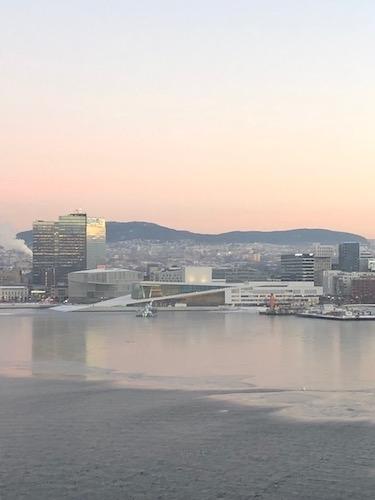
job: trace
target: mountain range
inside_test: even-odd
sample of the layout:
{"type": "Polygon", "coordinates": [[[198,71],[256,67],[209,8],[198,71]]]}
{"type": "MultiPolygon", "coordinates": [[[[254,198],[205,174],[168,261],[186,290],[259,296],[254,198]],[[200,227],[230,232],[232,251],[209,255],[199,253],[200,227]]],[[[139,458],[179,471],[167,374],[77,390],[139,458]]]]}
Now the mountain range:
{"type": "MultiPolygon", "coordinates": [[[[198,243],[209,244],[232,243],[264,243],[282,245],[300,245],[313,243],[332,244],[337,244],[342,242],[353,241],[366,244],[367,242],[366,238],[356,234],[325,229],[311,229],[307,228],[275,231],[234,231],[217,234],[207,234],[191,232],[186,230],[178,230],[152,223],[146,222],[119,222],[111,221],[106,223],[107,235],[107,242],[110,243],[122,241],[137,240],[146,240],[166,242],[167,241],[177,241],[188,240],[198,243]]],[[[17,239],[23,239],[29,247],[32,243],[32,230],[17,233],[17,239]]]]}

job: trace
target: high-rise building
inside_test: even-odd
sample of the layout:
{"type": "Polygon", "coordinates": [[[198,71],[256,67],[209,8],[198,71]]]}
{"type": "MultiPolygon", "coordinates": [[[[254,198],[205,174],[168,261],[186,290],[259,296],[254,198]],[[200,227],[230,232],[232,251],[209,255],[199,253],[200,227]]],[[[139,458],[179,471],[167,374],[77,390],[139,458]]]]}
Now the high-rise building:
{"type": "Polygon", "coordinates": [[[58,246],[58,228],[56,222],[38,220],[33,223],[33,257],[32,280],[33,285],[48,291],[54,290],[56,281],[57,252],[58,246]]]}
{"type": "Polygon", "coordinates": [[[297,253],[295,254],[287,254],[281,255],[281,279],[284,281],[314,281],[314,253],[297,253]]]}
{"type": "Polygon", "coordinates": [[[360,267],[360,246],[358,242],[348,242],[346,243],[341,243],[339,246],[339,270],[347,272],[358,272],[360,267]]]}
{"type": "Polygon", "coordinates": [[[33,286],[44,290],[49,294],[55,296],[66,296],[68,284],[68,273],[93,268],[105,263],[105,219],[87,217],[84,213],[77,212],[59,217],[58,221],[36,221],[33,225],[33,286]]]}
{"type": "Polygon", "coordinates": [[[87,217],[87,269],[94,269],[105,264],[106,242],[106,228],[105,219],[101,218],[87,217]]]}
{"type": "Polygon", "coordinates": [[[86,269],[87,263],[87,239],[86,235],[87,229],[87,218],[86,214],[80,213],[75,213],[67,215],[60,216],[57,224],[58,228],[58,250],[56,272],[56,282],[59,287],[63,287],[67,285],[67,277],[68,273],[86,269]]]}

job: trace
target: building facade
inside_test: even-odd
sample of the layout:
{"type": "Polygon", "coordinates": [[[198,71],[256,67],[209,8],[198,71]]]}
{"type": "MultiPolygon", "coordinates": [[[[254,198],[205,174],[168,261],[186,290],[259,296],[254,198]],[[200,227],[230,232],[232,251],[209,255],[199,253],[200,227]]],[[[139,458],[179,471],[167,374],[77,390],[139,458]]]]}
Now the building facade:
{"type": "Polygon", "coordinates": [[[60,216],[57,224],[58,230],[57,264],[56,269],[56,283],[58,287],[65,287],[67,283],[68,274],[77,271],[87,269],[87,241],[86,237],[87,227],[87,218],[86,214],[80,213],[74,213],[64,216],[60,216]]]}
{"type": "Polygon", "coordinates": [[[0,286],[0,302],[26,302],[28,299],[28,288],[25,286],[9,286],[3,285],[5,286],[0,286]]]}
{"type": "Polygon", "coordinates": [[[32,279],[33,285],[46,290],[54,290],[56,282],[56,272],[58,248],[58,227],[56,222],[50,221],[44,221],[38,220],[33,223],[33,256],[32,279]]]}
{"type": "Polygon", "coordinates": [[[315,257],[327,257],[331,258],[332,261],[336,255],[337,251],[337,247],[336,247],[332,245],[325,245],[318,243],[317,243],[313,245],[313,252],[315,257]]]}
{"type": "Polygon", "coordinates": [[[282,281],[299,281],[314,282],[314,263],[315,261],[313,253],[297,253],[295,254],[287,254],[281,255],[281,277],[282,281]]]}
{"type": "Polygon", "coordinates": [[[33,225],[33,260],[32,281],[34,289],[44,290],[47,295],[58,297],[68,296],[68,274],[85,269],[92,266],[97,266],[105,263],[105,219],[87,217],[84,213],[77,212],[71,214],[60,216],[57,221],[35,221],[33,225]]]}
{"type": "Polygon", "coordinates": [[[313,282],[296,282],[266,281],[246,283],[230,284],[224,282],[198,283],[193,284],[143,281],[133,284],[131,298],[129,295],[123,296],[99,304],[100,308],[106,307],[110,308],[127,307],[140,307],[152,301],[156,307],[239,307],[263,307],[269,304],[271,297],[280,305],[305,306],[318,304],[323,292],[321,287],[316,287],[313,282]]]}
{"type": "Polygon", "coordinates": [[[238,265],[229,265],[218,267],[213,269],[212,274],[213,279],[218,280],[224,280],[229,283],[235,283],[251,281],[259,281],[263,278],[264,280],[264,273],[254,268],[247,264],[240,264],[238,265]]]}
{"type": "Polygon", "coordinates": [[[375,296],[374,292],[375,282],[375,274],[371,272],[358,272],[326,271],[323,274],[323,292],[324,296],[336,298],[339,301],[349,301],[365,303],[375,303],[375,296]]]}
{"type": "Polygon", "coordinates": [[[362,247],[361,245],[360,249],[359,266],[359,271],[362,272],[367,272],[369,269],[369,262],[373,259],[374,255],[372,251],[371,251],[366,247],[362,247]]]}
{"type": "Polygon", "coordinates": [[[87,217],[87,229],[86,233],[87,255],[87,269],[95,269],[99,266],[105,265],[106,249],[106,226],[105,219],[101,218],[87,217]]]}
{"type": "Polygon", "coordinates": [[[341,243],[339,246],[339,270],[346,272],[359,272],[360,268],[360,244],[356,242],[348,242],[346,243],[341,243]]]}
{"type": "Polygon", "coordinates": [[[351,285],[351,297],[353,302],[364,304],[375,304],[375,276],[367,275],[360,278],[353,278],[351,285]]]}
{"type": "Polygon", "coordinates": [[[330,256],[318,256],[314,255],[314,284],[317,286],[323,286],[323,275],[324,271],[328,271],[332,269],[332,260],[330,256]]]}
{"type": "Polygon", "coordinates": [[[70,302],[75,303],[91,303],[131,294],[133,285],[143,279],[143,274],[137,271],[124,269],[92,269],[80,271],[70,273],[68,277],[68,294],[70,302]]]}
{"type": "Polygon", "coordinates": [[[272,294],[279,305],[296,305],[300,306],[307,305],[317,305],[323,293],[322,287],[314,286],[314,282],[286,282],[281,281],[265,282],[254,282],[235,287],[229,287],[225,289],[225,304],[235,306],[262,306],[267,305],[272,294]]]}

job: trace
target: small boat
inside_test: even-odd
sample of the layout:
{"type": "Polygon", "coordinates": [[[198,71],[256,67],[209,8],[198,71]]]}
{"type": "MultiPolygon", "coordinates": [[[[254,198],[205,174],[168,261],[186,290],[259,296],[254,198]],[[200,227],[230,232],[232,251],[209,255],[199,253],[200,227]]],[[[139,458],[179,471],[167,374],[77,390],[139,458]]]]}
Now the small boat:
{"type": "Polygon", "coordinates": [[[137,312],[136,317],[149,318],[150,318],[154,317],[157,313],[157,312],[156,308],[154,308],[151,300],[151,302],[146,304],[142,309],[137,312]]]}

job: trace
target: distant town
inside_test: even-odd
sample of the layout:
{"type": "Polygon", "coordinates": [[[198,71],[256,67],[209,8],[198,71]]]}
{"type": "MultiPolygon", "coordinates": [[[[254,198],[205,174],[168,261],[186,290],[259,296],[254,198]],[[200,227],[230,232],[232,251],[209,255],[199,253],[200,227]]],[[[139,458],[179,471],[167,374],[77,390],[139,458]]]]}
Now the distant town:
{"type": "Polygon", "coordinates": [[[310,306],[327,303],[338,304],[375,304],[375,249],[372,241],[342,241],[330,245],[317,241],[286,245],[257,242],[248,243],[228,242],[207,242],[188,239],[167,241],[136,239],[107,242],[105,220],[78,211],[61,216],[55,221],[38,220],[33,223],[32,241],[27,246],[20,240],[0,242],[0,302],[46,305],[60,303],[91,305],[112,308],[141,306],[152,300],[159,307],[171,308],[267,306],[271,298],[279,305],[310,306]]]}

